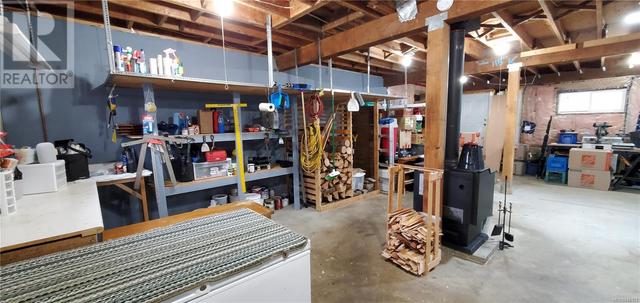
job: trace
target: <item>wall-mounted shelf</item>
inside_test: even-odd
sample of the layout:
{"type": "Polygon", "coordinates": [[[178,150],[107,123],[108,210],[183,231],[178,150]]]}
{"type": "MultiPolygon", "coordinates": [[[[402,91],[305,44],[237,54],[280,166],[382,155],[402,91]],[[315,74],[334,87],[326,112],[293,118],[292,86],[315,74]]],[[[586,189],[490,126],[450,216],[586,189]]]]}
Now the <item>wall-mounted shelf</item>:
{"type": "MultiPolygon", "coordinates": [[[[235,141],[235,137],[234,133],[222,133],[220,134],[210,134],[188,135],[173,135],[168,137],[178,137],[182,138],[186,137],[193,138],[195,143],[202,143],[204,138],[208,144],[211,142],[210,136],[214,135],[215,142],[231,142],[235,141]]],[[[260,132],[243,132],[241,136],[243,141],[259,140],[263,140],[265,138],[265,134],[269,134],[269,139],[277,139],[281,137],[272,132],[262,131],[260,132]]],[[[129,139],[141,139],[143,136],[125,136],[129,139]]],[[[283,138],[290,138],[293,137],[289,134],[281,136],[283,138]]]]}
{"type": "Polygon", "coordinates": [[[293,168],[291,167],[285,168],[279,167],[269,169],[257,171],[253,173],[247,173],[245,176],[247,182],[282,176],[287,175],[293,174],[293,168]]]}
{"type": "MultiPolygon", "coordinates": [[[[233,81],[226,81],[189,77],[169,77],[160,75],[144,74],[128,72],[114,72],[109,75],[108,82],[121,87],[140,88],[144,83],[151,84],[157,89],[208,92],[226,93],[230,94],[234,92],[244,95],[266,95],[270,93],[269,88],[265,84],[237,82],[233,81]]],[[[361,95],[365,101],[374,102],[379,102],[385,100],[403,99],[399,96],[392,96],[383,94],[365,93],[360,92],[361,95]]],[[[351,91],[338,89],[334,89],[334,98],[335,102],[347,102],[351,97],[351,91]]],[[[323,99],[331,99],[331,90],[327,89],[323,89],[323,99]]],[[[283,92],[291,95],[300,93],[299,91],[291,89],[283,89],[283,92]]],[[[321,91],[316,89],[314,90],[305,91],[305,98],[315,93],[319,93],[321,91]]]]}
{"type": "Polygon", "coordinates": [[[208,189],[225,186],[232,185],[238,182],[237,176],[226,176],[220,177],[210,178],[188,182],[180,182],[175,186],[166,186],[165,189],[166,196],[170,196],[208,189]]]}

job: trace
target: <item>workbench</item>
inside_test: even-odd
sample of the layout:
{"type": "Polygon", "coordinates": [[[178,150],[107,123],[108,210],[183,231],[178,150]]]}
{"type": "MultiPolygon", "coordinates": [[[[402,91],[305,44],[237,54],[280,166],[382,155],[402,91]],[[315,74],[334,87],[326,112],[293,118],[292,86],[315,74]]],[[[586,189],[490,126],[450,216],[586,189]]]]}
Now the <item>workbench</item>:
{"type": "Polygon", "coordinates": [[[17,213],[0,217],[0,263],[6,264],[60,251],[79,247],[97,242],[97,234],[102,232],[104,228],[103,223],[96,183],[91,181],[70,183],[57,192],[29,195],[24,195],[17,203],[17,213]]]}
{"type": "Polygon", "coordinates": [[[89,169],[91,178],[79,180],[75,182],[95,182],[97,187],[114,186],[122,190],[131,196],[139,200],[140,201],[143,214],[143,220],[148,222],[149,218],[147,196],[145,185],[145,177],[152,176],[152,171],[145,169],[142,172],[142,176],[139,190],[133,189],[133,183],[135,183],[136,176],[136,172],[130,173],[117,174],[111,173],[114,163],[101,163],[97,164],[93,164],[89,165],[89,169]],[[131,187],[130,187],[125,184],[131,184],[131,187]]]}

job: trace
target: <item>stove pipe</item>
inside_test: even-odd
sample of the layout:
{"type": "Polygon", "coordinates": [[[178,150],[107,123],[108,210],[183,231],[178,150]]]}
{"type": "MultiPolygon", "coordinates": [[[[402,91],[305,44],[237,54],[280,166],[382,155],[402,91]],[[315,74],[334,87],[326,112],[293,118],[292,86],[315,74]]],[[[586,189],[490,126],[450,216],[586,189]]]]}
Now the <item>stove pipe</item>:
{"type": "Polygon", "coordinates": [[[450,34],[450,57],[449,66],[448,89],[447,117],[446,122],[445,157],[445,169],[456,168],[459,155],[459,140],[461,112],[461,101],[463,89],[463,84],[460,80],[464,72],[464,42],[466,32],[465,28],[452,28],[450,34]]]}

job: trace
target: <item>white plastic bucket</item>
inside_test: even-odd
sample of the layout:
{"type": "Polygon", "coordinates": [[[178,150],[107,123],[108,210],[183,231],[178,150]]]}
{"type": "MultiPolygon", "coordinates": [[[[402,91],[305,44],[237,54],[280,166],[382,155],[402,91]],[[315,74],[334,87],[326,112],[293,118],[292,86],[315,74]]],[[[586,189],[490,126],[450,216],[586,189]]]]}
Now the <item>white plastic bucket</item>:
{"type": "Polygon", "coordinates": [[[366,173],[362,172],[357,172],[359,173],[354,173],[352,180],[352,188],[355,190],[363,190],[364,186],[364,180],[366,173]]]}

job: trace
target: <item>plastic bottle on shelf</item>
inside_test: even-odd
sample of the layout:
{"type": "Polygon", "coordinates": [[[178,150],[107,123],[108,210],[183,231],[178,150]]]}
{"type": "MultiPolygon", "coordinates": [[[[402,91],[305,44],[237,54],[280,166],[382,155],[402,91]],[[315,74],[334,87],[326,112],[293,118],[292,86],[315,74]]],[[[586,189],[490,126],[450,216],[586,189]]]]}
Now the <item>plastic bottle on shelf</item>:
{"type": "Polygon", "coordinates": [[[120,72],[124,72],[125,71],[124,66],[124,62],[122,56],[122,49],[120,46],[116,45],[113,46],[114,52],[115,66],[116,70],[120,72]]]}
{"type": "Polygon", "coordinates": [[[143,49],[140,49],[138,58],[139,72],[145,74],[147,73],[146,60],[145,54],[143,49]]]}
{"type": "Polygon", "coordinates": [[[163,59],[162,55],[157,55],[156,59],[157,61],[158,71],[158,75],[164,75],[164,70],[163,59]]]}
{"type": "Polygon", "coordinates": [[[223,133],[225,132],[225,128],[224,124],[225,122],[224,117],[222,112],[220,110],[218,117],[218,133],[223,133]]]}

